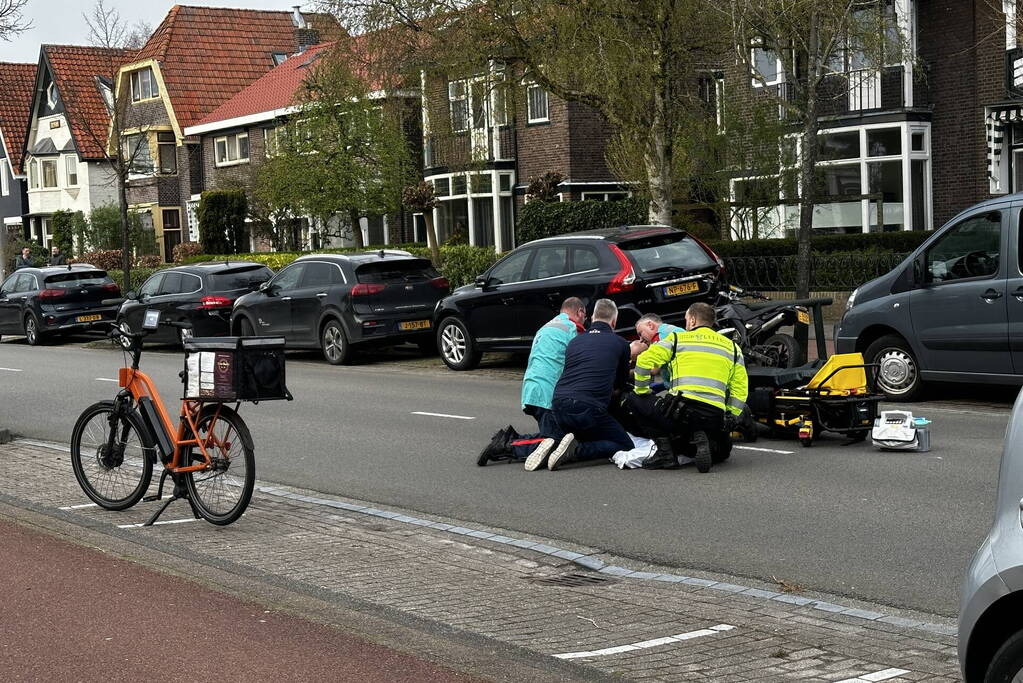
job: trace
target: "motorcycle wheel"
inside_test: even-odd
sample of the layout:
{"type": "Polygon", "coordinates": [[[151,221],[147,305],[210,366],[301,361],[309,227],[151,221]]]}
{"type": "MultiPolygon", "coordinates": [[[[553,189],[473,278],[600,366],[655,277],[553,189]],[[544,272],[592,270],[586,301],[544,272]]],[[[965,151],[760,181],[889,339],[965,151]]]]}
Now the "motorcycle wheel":
{"type": "Polygon", "coordinates": [[[777,359],[777,368],[791,368],[800,366],[805,364],[806,360],[804,351],[793,336],[786,334],[774,334],[766,339],[759,349],[777,359]]]}

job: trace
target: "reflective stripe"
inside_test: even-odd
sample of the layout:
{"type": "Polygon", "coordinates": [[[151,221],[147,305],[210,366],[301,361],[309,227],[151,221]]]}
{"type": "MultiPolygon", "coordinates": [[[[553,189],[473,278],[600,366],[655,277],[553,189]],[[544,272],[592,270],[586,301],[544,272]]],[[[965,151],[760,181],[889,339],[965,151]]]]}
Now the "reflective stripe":
{"type": "Polygon", "coordinates": [[[723,392],[727,389],[728,385],[722,381],[710,378],[685,376],[676,379],[672,379],[671,384],[673,386],[685,385],[709,387],[710,388],[719,389],[723,392]]]}
{"type": "Polygon", "coordinates": [[[570,328],[566,325],[557,320],[553,320],[543,326],[546,328],[552,328],[557,329],[561,331],[566,332],[570,331],[570,328]]]}
{"type": "Polygon", "coordinates": [[[740,400],[733,397],[729,397],[726,402],[727,408],[734,408],[741,412],[745,409],[746,405],[745,402],[740,400]]]}
{"type": "Polygon", "coordinates": [[[653,371],[651,369],[639,367],[636,367],[634,371],[635,376],[638,378],[641,376],[649,377],[653,371]]]}
{"type": "Polygon", "coordinates": [[[692,398],[697,400],[701,400],[723,410],[725,409],[724,398],[725,397],[709,393],[695,390],[689,390],[683,389],[681,392],[682,396],[686,398],[692,398]]]}
{"type": "Polygon", "coordinates": [[[666,340],[659,340],[655,345],[660,346],[666,349],[671,350],[675,348],[674,344],[666,340]]]}
{"type": "Polygon", "coordinates": [[[641,378],[637,376],[634,380],[635,386],[639,387],[643,387],[650,386],[652,379],[651,377],[641,378]]]}
{"type": "MultiPolygon", "coordinates": [[[[730,361],[735,357],[732,350],[727,350],[718,346],[707,344],[687,344],[678,348],[678,354],[698,352],[711,353],[728,358],[730,361]]],[[[736,360],[741,360],[742,356],[741,352],[736,360]]]]}
{"type": "Polygon", "coordinates": [[[734,352],[733,356],[735,364],[745,366],[744,356],[740,349],[733,343],[733,348],[734,352]]]}

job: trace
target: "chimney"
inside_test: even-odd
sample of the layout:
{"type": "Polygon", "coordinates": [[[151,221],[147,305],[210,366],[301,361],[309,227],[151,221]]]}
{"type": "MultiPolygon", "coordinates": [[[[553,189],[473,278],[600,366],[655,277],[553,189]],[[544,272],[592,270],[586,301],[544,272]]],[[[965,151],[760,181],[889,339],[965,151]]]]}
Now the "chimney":
{"type": "Polygon", "coordinates": [[[320,42],[320,37],[319,32],[306,20],[302,14],[300,4],[293,7],[292,21],[295,28],[295,37],[297,52],[304,52],[307,48],[320,42]]]}

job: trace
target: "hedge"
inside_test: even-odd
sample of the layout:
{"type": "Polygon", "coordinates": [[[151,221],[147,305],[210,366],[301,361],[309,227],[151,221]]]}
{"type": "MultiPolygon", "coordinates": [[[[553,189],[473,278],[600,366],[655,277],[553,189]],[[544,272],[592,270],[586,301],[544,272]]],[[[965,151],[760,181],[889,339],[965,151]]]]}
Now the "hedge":
{"type": "Polygon", "coordinates": [[[157,271],[172,267],[176,264],[164,264],[158,267],[133,267],[131,270],[131,281],[130,286],[125,287],[123,270],[117,269],[107,270],[108,274],[120,288],[123,295],[130,291],[139,289],[146,279],[157,271]]]}
{"type": "Polygon", "coordinates": [[[648,204],[634,197],[615,201],[593,201],[549,202],[533,201],[526,204],[519,213],[516,228],[517,244],[523,244],[533,240],[566,233],[628,225],[645,224],[648,220],[648,204]]]}
{"type": "MultiPolygon", "coordinates": [[[[452,288],[471,282],[497,260],[498,256],[491,247],[478,247],[467,245],[442,245],[440,249],[443,264],[439,272],[450,281],[452,288]]],[[[237,261],[245,260],[264,264],[277,272],[305,253],[295,252],[258,252],[229,255],[219,255],[201,254],[185,259],[185,263],[232,260],[237,261]]],[[[345,253],[374,251],[380,249],[398,249],[407,251],[418,257],[429,259],[431,254],[428,248],[420,244],[407,244],[363,248],[336,248],[319,250],[315,253],[345,253]]]]}
{"type": "MultiPolygon", "coordinates": [[[[811,247],[815,253],[857,252],[909,253],[914,250],[934,233],[930,231],[900,231],[896,232],[861,233],[838,235],[819,235],[811,238],[811,247]]],[[[762,256],[788,256],[797,254],[797,240],[793,238],[733,241],[712,241],[707,244],[719,255],[723,257],[762,256]]]]}

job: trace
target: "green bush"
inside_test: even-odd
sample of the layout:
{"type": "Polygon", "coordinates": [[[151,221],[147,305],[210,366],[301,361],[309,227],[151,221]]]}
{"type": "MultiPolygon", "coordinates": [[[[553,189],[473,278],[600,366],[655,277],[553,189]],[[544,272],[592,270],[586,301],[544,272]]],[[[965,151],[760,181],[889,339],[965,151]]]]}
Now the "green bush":
{"type": "Polygon", "coordinates": [[[131,282],[126,288],[124,281],[124,273],[121,269],[108,270],[107,273],[121,289],[122,295],[132,290],[137,291],[148,277],[154,273],[166,268],[173,267],[173,264],[163,264],[158,267],[133,267],[130,272],[131,282]]]}
{"type": "Polygon", "coordinates": [[[247,198],[244,190],[210,190],[202,193],[197,211],[199,227],[200,242],[203,251],[210,253],[238,253],[242,247],[242,239],[247,211],[247,198]]]}
{"type": "Polygon", "coordinates": [[[13,270],[16,259],[21,253],[22,249],[27,246],[30,250],[30,255],[36,265],[40,265],[48,263],[50,254],[42,245],[36,242],[27,240],[9,240],[7,247],[7,252],[4,256],[7,266],[8,273],[13,270]]]}
{"type": "Polygon", "coordinates": [[[61,210],[54,213],[52,219],[53,238],[52,243],[58,246],[67,258],[73,254],[75,235],[84,235],[84,227],[86,223],[84,214],[80,211],[61,210]]]}
{"type": "MultiPolygon", "coordinates": [[[[912,251],[934,233],[930,231],[899,231],[897,232],[861,233],[841,235],[820,235],[812,237],[811,244],[813,251],[818,253],[857,252],[907,253],[912,251]]],[[[783,239],[770,239],[731,241],[712,241],[707,243],[719,256],[782,256],[795,255],[797,251],[797,241],[794,237],[783,239]]]]}
{"type": "Polygon", "coordinates": [[[516,228],[517,244],[523,244],[533,240],[571,232],[615,227],[625,225],[646,224],[648,216],[646,203],[636,198],[629,198],[610,202],[598,201],[545,202],[535,201],[527,203],[519,212],[516,228]]]}
{"type": "MultiPolygon", "coordinates": [[[[440,247],[443,265],[440,271],[454,288],[471,282],[497,260],[498,256],[491,247],[478,247],[467,245],[445,245],[440,247]]],[[[231,260],[236,261],[249,261],[265,264],[276,272],[304,254],[297,252],[258,252],[228,255],[199,254],[185,259],[184,263],[231,260]]],[[[406,244],[364,248],[365,249],[339,248],[319,250],[315,253],[346,253],[372,251],[380,249],[398,249],[407,251],[415,256],[426,259],[430,258],[429,249],[421,244],[406,244]]]]}

